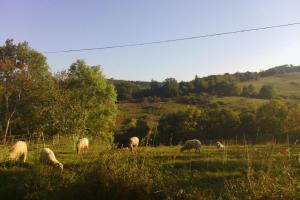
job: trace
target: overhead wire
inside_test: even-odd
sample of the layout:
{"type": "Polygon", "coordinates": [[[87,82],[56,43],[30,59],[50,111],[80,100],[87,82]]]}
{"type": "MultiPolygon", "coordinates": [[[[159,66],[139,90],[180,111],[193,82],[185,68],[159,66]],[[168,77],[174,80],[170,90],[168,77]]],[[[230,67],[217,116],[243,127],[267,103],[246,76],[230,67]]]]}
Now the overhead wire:
{"type": "Polygon", "coordinates": [[[196,36],[187,37],[171,39],[147,42],[135,43],[124,44],[108,46],[98,47],[89,48],[71,49],[64,50],[50,51],[45,51],[42,53],[49,54],[65,53],[74,52],[86,51],[99,50],[112,49],[117,48],[132,47],[149,45],[166,43],[182,41],[187,40],[198,39],[203,38],[220,36],[225,35],[242,33],[247,32],[263,30],[277,28],[291,26],[300,25],[300,22],[296,22],[294,23],[284,24],[269,26],[254,28],[245,29],[233,31],[216,33],[202,35],[196,36]]]}

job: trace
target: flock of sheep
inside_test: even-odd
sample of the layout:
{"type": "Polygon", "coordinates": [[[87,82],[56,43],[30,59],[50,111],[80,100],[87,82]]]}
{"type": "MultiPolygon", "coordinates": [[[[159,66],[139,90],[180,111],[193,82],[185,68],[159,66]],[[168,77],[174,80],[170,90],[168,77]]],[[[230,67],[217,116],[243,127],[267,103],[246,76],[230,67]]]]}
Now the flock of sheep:
{"type": "MultiPolygon", "coordinates": [[[[26,162],[27,154],[28,152],[27,143],[23,141],[17,141],[12,147],[8,155],[7,160],[12,162],[21,161],[24,163],[26,162]]],[[[43,164],[50,165],[58,168],[62,170],[63,170],[63,164],[57,160],[55,155],[53,151],[49,148],[43,148],[40,154],[40,162],[43,164]]],[[[79,139],[76,145],[76,150],[78,154],[87,150],[89,146],[89,140],[86,138],[82,138],[80,139],[79,139]]]]}
{"type": "MultiPolygon", "coordinates": [[[[22,141],[17,141],[12,147],[10,151],[8,156],[8,160],[13,162],[18,161],[26,162],[27,154],[28,151],[26,142],[22,141]]],[[[40,154],[40,162],[43,164],[50,165],[58,168],[62,170],[63,170],[63,164],[57,160],[55,155],[53,151],[49,148],[43,148],[40,154]]],[[[197,139],[193,139],[191,140],[187,140],[181,148],[180,151],[182,152],[186,150],[196,149],[194,150],[196,151],[200,151],[201,146],[201,142],[197,139]]],[[[77,154],[81,153],[86,152],[89,146],[89,140],[86,138],[80,138],[76,144],[76,148],[77,154]]],[[[139,145],[139,138],[137,137],[131,137],[129,140],[128,145],[127,147],[132,151],[134,150],[133,149],[139,145]]],[[[217,142],[216,144],[218,148],[220,148],[224,149],[225,147],[221,142],[217,142]]]]}

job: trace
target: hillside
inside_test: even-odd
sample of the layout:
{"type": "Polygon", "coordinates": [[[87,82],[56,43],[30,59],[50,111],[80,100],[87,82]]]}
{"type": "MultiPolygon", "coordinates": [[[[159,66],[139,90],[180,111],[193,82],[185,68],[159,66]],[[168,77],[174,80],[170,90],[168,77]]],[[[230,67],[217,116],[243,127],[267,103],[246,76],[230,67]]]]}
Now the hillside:
{"type": "Polygon", "coordinates": [[[260,88],[264,85],[272,85],[278,95],[287,98],[294,98],[299,99],[300,97],[300,72],[292,72],[294,73],[290,73],[278,74],[266,77],[262,77],[257,80],[251,80],[243,82],[238,83],[242,88],[242,86],[252,84],[254,87],[256,92],[258,92],[260,88]]]}

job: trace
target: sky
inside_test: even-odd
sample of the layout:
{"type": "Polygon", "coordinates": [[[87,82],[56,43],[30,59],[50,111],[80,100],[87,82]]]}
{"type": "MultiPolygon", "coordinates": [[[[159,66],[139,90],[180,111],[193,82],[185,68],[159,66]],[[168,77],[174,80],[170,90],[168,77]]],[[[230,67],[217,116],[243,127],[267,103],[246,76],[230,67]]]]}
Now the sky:
{"type": "MultiPolygon", "coordinates": [[[[12,38],[15,42],[28,41],[29,45],[40,52],[97,47],[171,39],[260,27],[300,22],[300,0],[254,0],[250,1],[232,0],[223,1],[219,0],[119,0],[88,0],[84,1],[80,0],[0,0],[0,42],[2,46],[7,38],[12,38]]],[[[294,26],[229,35],[145,46],[78,52],[54,54],[44,54],[52,72],[56,72],[67,68],[78,59],[83,59],[90,65],[101,65],[106,78],[149,81],[153,79],[160,81],[172,76],[178,80],[191,80],[197,75],[201,77],[206,75],[251,71],[259,71],[285,64],[300,65],[300,25],[294,26]]]]}

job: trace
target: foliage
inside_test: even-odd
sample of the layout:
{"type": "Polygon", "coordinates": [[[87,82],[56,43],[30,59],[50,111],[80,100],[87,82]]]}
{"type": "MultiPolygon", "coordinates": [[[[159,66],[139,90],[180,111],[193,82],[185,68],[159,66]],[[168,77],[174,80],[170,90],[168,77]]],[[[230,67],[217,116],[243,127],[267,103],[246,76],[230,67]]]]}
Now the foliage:
{"type": "Polygon", "coordinates": [[[202,131],[206,134],[205,138],[213,139],[226,138],[233,138],[238,135],[238,129],[240,124],[240,120],[238,114],[232,111],[232,110],[215,107],[216,108],[211,108],[206,110],[203,124],[204,130],[202,131]]]}
{"type": "Polygon", "coordinates": [[[32,134],[36,132],[44,133],[47,135],[52,135],[60,133],[67,134],[83,134],[87,133],[100,136],[106,140],[112,140],[112,132],[114,128],[117,111],[116,102],[116,93],[114,87],[103,75],[99,66],[88,66],[83,60],[79,60],[72,64],[68,71],[63,71],[54,76],[50,72],[44,56],[40,53],[30,48],[26,42],[14,44],[12,40],[7,40],[4,46],[0,46],[0,130],[4,135],[4,140],[8,134],[32,134]]]}
{"type": "Polygon", "coordinates": [[[300,135],[300,104],[297,104],[293,105],[289,108],[287,116],[284,124],[285,126],[285,132],[289,134],[300,135]]]}
{"type": "Polygon", "coordinates": [[[19,133],[27,133],[45,129],[47,126],[47,117],[52,100],[49,92],[52,91],[54,82],[53,78],[50,73],[44,56],[36,51],[30,48],[26,42],[19,43],[17,45],[13,43],[13,40],[7,40],[4,46],[0,46],[0,86],[1,90],[0,97],[0,117],[1,127],[5,127],[4,133],[6,137],[8,132],[19,133]]]}
{"type": "Polygon", "coordinates": [[[191,139],[195,137],[198,129],[199,129],[197,121],[201,119],[202,114],[202,110],[195,108],[190,108],[185,111],[180,111],[173,113],[171,113],[161,117],[159,121],[158,128],[158,135],[155,142],[159,144],[159,143],[171,145],[175,145],[182,141],[189,139],[191,139]]]}
{"type": "Polygon", "coordinates": [[[93,135],[98,135],[106,139],[111,140],[110,136],[114,127],[117,108],[115,104],[116,100],[116,94],[113,85],[107,81],[103,75],[99,66],[88,66],[83,60],[79,60],[71,65],[64,79],[60,79],[62,88],[62,91],[68,93],[68,102],[70,106],[65,111],[72,120],[68,127],[67,131],[75,133],[89,133],[93,135]]]}
{"type": "Polygon", "coordinates": [[[259,135],[260,133],[262,137],[270,138],[271,136],[275,137],[278,136],[284,132],[284,128],[285,120],[287,115],[288,109],[285,103],[276,100],[272,100],[269,102],[264,104],[260,107],[257,110],[256,115],[256,119],[259,131],[259,135]]]}
{"type": "Polygon", "coordinates": [[[271,99],[275,97],[276,95],[274,88],[270,85],[263,85],[260,90],[259,93],[259,97],[265,99],[271,99]]]}

